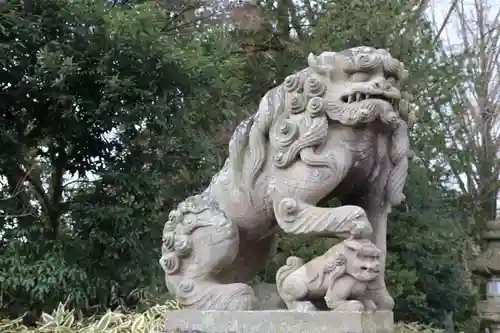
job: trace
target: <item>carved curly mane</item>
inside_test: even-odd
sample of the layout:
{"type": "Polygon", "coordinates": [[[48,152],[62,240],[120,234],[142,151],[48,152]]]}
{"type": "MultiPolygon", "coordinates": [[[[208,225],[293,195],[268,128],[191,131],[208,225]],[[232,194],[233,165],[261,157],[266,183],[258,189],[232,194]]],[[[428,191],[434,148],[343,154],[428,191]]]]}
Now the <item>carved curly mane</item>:
{"type": "Polygon", "coordinates": [[[285,109],[283,97],[283,86],[281,85],[267,92],[260,102],[257,113],[251,116],[240,124],[236,129],[229,143],[229,159],[233,177],[233,184],[238,186],[243,183],[247,188],[251,189],[255,180],[262,168],[266,160],[269,142],[269,132],[275,120],[285,109]],[[249,173],[246,179],[242,179],[244,160],[248,156],[250,167],[249,173]]]}

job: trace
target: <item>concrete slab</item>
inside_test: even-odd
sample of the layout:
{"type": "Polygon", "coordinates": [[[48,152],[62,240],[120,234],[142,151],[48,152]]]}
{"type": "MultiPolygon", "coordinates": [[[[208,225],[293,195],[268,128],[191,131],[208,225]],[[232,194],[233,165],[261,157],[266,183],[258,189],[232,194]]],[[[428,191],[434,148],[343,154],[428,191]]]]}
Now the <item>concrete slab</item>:
{"type": "Polygon", "coordinates": [[[341,312],[318,311],[314,312],[295,312],[279,310],[257,311],[208,311],[186,310],[168,311],[166,318],[166,332],[181,332],[230,333],[394,333],[394,320],[392,311],[379,311],[375,313],[341,312]]]}

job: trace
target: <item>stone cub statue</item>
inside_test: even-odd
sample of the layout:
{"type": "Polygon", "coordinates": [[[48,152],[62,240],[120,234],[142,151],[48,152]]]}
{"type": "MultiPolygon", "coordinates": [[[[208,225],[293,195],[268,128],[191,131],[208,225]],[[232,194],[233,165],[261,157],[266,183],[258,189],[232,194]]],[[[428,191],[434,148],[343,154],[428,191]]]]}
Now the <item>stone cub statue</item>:
{"type": "Polygon", "coordinates": [[[370,240],[351,237],[335,245],[322,255],[304,264],[304,260],[293,256],[288,258],[286,264],[279,269],[276,275],[276,280],[278,292],[290,310],[301,311],[314,311],[319,310],[313,301],[323,298],[326,303],[326,307],[333,311],[374,311],[377,307],[370,294],[369,286],[378,276],[380,272],[380,256],[381,252],[370,240]]]}

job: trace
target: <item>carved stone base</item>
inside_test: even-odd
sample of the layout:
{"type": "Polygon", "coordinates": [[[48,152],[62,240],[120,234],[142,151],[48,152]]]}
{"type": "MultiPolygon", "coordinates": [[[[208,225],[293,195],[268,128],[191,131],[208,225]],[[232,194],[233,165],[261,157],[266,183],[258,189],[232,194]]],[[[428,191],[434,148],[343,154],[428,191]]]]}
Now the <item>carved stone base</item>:
{"type": "Polygon", "coordinates": [[[166,316],[166,332],[186,332],[195,331],[207,333],[299,333],[307,332],[322,333],[394,333],[394,328],[393,312],[389,311],[381,311],[374,313],[320,311],[314,312],[297,312],[274,310],[276,311],[212,311],[178,310],[168,312],[166,316]]]}

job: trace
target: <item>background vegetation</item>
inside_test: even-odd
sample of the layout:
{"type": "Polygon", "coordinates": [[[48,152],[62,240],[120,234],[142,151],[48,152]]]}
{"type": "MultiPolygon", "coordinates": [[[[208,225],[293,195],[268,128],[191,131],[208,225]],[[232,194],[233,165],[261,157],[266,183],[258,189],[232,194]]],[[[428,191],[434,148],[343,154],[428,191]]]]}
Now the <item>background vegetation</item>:
{"type": "MultiPolygon", "coordinates": [[[[385,48],[406,63],[412,74],[406,88],[413,96],[419,119],[412,131],[414,156],[407,188],[407,202],[393,212],[390,219],[388,285],[397,302],[395,313],[397,321],[418,322],[452,331],[476,329],[477,323],[473,310],[478,294],[466,263],[480,246],[479,235],[485,222],[496,217],[499,186],[498,123],[500,90],[498,78],[499,24],[486,0],[475,0],[473,6],[455,0],[446,5],[440,20],[424,13],[438,11],[426,1],[380,0],[301,1],[203,2],[196,1],[14,0],[0,3],[0,316],[13,319],[27,313],[22,322],[28,326],[63,303],[80,319],[89,323],[107,310],[138,311],[134,318],[151,315],[151,302],[163,304],[167,296],[158,259],[164,215],[178,201],[203,188],[225,160],[227,140],[237,123],[255,110],[262,95],[294,71],[304,67],[307,53],[365,45],[385,48]]],[[[282,235],[277,255],[255,281],[269,282],[288,254],[309,258],[326,250],[329,240],[308,240],[282,235]]],[[[21,322],[1,322],[12,327],[21,322]]]]}

